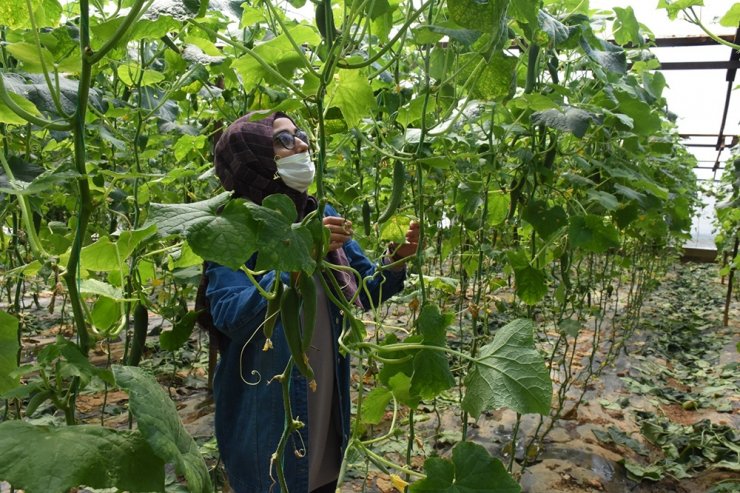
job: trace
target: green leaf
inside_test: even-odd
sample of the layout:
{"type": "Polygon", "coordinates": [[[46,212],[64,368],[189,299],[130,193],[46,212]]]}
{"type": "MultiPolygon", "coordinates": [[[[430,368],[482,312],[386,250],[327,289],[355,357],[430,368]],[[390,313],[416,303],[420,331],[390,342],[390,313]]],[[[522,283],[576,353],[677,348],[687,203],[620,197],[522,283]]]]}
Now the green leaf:
{"type": "Polygon", "coordinates": [[[552,384],[543,356],[535,349],[533,340],[534,322],[526,319],[516,319],[497,331],[493,341],[482,348],[478,358],[465,379],[466,393],[462,403],[462,408],[477,418],[485,409],[509,408],[521,414],[534,413],[545,415],[549,414],[552,395],[552,384]]]}
{"type": "Polygon", "coordinates": [[[516,89],[516,83],[515,70],[518,62],[518,58],[504,55],[500,53],[496,53],[490,59],[483,70],[479,78],[475,87],[474,94],[482,99],[494,101],[504,101],[512,97],[516,89]]]}
{"type": "Polygon", "coordinates": [[[19,378],[11,376],[11,373],[18,368],[17,361],[20,348],[18,339],[19,335],[18,330],[18,319],[4,311],[0,310],[0,395],[16,387],[19,383],[19,378]]]}
{"type": "Polygon", "coordinates": [[[14,488],[22,489],[27,493],[43,493],[68,491],[82,485],[94,488],[110,488],[135,492],[164,491],[164,463],[153,452],[151,447],[138,432],[120,431],[89,425],[55,427],[49,426],[35,426],[22,421],[13,420],[0,423],[0,450],[13,452],[3,454],[3,459],[0,463],[0,477],[9,482],[14,488]]]}
{"type": "Polygon", "coordinates": [[[422,335],[424,344],[442,347],[446,346],[446,331],[454,319],[454,314],[450,312],[441,313],[439,307],[433,304],[425,304],[422,308],[416,323],[417,327],[417,332],[422,335]]]}
{"type": "Polygon", "coordinates": [[[185,204],[162,204],[154,203],[150,204],[149,219],[145,227],[156,224],[158,236],[163,237],[174,235],[186,235],[190,227],[203,223],[207,223],[220,207],[228,202],[231,196],[231,192],[225,192],[206,200],[185,204]]]}
{"type": "Polygon", "coordinates": [[[167,351],[174,351],[182,347],[188,340],[193,330],[197,317],[197,311],[188,311],[185,315],[175,322],[171,330],[162,331],[160,335],[160,344],[161,348],[167,351]]]}
{"type": "MultiPolygon", "coordinates": [[[[659,9],[666,9],[669,17],[671,20],[675,20],[678,14],[684,9],[694,6],[704,6],[703,0],[659,0],[657,7],[659,9]]],[[[736,28],[736,25],[731,26],[736,28]]]]}
{"type": "MultiPolygon", "coordinates": [[[[296,69],[304,64],[305,54],[296,52],[286,35],[282,34],[254,47],[254,53],[285,77],[291,77],[296,69]]],[[[278,79],[272,75],[250,55],[245,55],[233,61],[232,66],[242,78],[244,87],[248,89],[253,87],[264,80],[271,83],[281,83],[278,79]]],[[[312,46],[316,46],[321,42],[321,38],[314,28],[306,25],[298,25],[288,30],[298,46],[305,44],[312,46]]]]}
{"type": "Polygon", "coordinates": [[[412,30],[415,42],[418,44],[426,44],[435,43],[440,40],[443,36],[447,36],[452,40],[458,41],[465,46],[470,46],[482,35],[479,31],[467,29],[461,29],[450,23],[438,25],[424,25],[416,27],[412,30]]]}
{"type": "Polygon", "coordinates": [[[590,215],[574,216],[570,217],[569,232],[569,240],[572,246],[596,253],[604,253],[610,248],[614,248],[619,247],[620,243],[618,230],[612,224],[605,224],[602,216],[590,215]]]}
{"type": "Polygon", "coordinates": [[[4,187],[0,187],[0,191],[16,195],[37,195],[42,192],[52,189],[79,177],[80,175],[73,171],[58,171],[52,170],[44,173],[33,180],[30,184],[17,180],[11,183],[11,188],[4,187]]]}
{"type": "MultiPolygon", "coordinates": [[[[4,25],[12,29],[29,29],[33,28],[30,18],[26,0],[3,0],[0,4],[0,25],[4,25]]],[[[58,0],[30,0],[31,8],[34,14],[36,28],[53,27],[57,26],[61,17],[62,8],[58,0]]]]}
{"type": "Polygon", "coordinates": [[[386,242],[393,242],[399,244],[403,244],[405,241],[405,236],[410,224],[411,220],[409,217],[402,215],[394,215],[380,227],[379,240],[386,242]]]}
{"type": "Polygon", "coordinates": [[[254,252],[259,251],[256,268],[312,272],[315,264],[310,254],[312,243],[311,234],[307,228],[293,223],[296,216],[295,207],[290,199],[283,195],[274,195],[264,200],[263,206],[237,199],[226,202],[231,194],[227,192],[208,200],[187,204],[150,204],[149,224],[155,223],[161,236],[176,234],[186,237],[193,251],[205,260],[213,261],[237,270],[249,259],[254,252]],[[292,210],[291,216],[286,217],[284,210],[292,210]],[[212,248],[217,243],[219,248],[212,248]]]}
{"type": "Polygon", "coordinates": [[[147,69],[142,70],[138,64],[134,63],[127,63],[118,67],[117,72],[118,76],[122,82],[128,86],[135,86],[139,85],[142,87],[153,85],[165,79],[164,74],[155,70],[147,69]]]}
{"type": "Polygon", "coordinates": [[[564,24],[544,10],[540,10],[538,14],[538,18],[540,29],[548,35],[550,43],[554,48],[566,42],[570,37],[573,30],[578,29],[575,27],[569,27],[564,24]]]}
{"type": "Polygon", "coordinates": [[[533,305],[540,301],[546,295],[548,290],[546,277],[543,271],[537,269],[531,266],[527,254],[523,251],[508,251],[507,256],[514,270],[516,287],[516,293],[526,304],[533,305]]]}
{"type": "Polygon", "coordinates": [[[539,25],[538,20],[539,0],[517,0],[509,2],[508,15],[520,22],[528,23],[531,29],[535,29],[539,25]]]}
{"type": "Polygon", "coordinates": [[[532,225],[535,230],[543,239],[547,239],[560,229],[568,224],[568,220],[566,212],[559,204],[549,208],[545,201],[535,200],[531,200],[527,205],[523,212],[522,218],[532,225]]]}
{"type": "Polygon", "coordinates": [[[361,421],[363,424],[378,425],[383,419],[387,405],[389,404],[393,397],[392,392],[386,388],[378,387],[369,392],[363,399],[362,404],[361,421]]]}
{"type": "Polygon", "coordinates": [[[613,194],[606,192],[598,190],[589,189],[587,192],[590,201],[598,203],[607,210],[610,211],[616,210],[619,206],[619,201],[613,194]]]}
{"type": "Polygon", "coordinates": [[[336,107],[340,109],[345,120],[348,126],[353,127],[357,126],[360,122],[362,118],[370,113],[376,102],[371,85],[367,78],[362,71],[356,70],[338,70],[331,85],[327,89],[327,98],[328,102],[327,107],[336,107]]]}
{"type": "Polygon", "coordinates": [[[500,190],[493,190],[488,192],[488,221],[490,225],[495,226],[503,223],[508,215],[510,204],[510,195],[504,191],[500,190]]]}
{"type": "MultiPolygon", "coordinates": [[[[19,116],[8,107],[4,102],[0,101],[0,123],[3,123],[17,125],[23,125],[27,124],[27,121],[19,116]]],[[[22,109],[34,116],[41,116],[41,114],[37,107],[29,100],[19,95],[9,91],[8,94],[11,99],[22,109]]]]}
{"type": "Polygon", "coordinates": [[[88,246],[82,248],[80,256],[81,267],[89,271],[98,272],[105,272],[116,271],[125,266],[124,262],[142,242],[155,234],[156,230],[154,224],[147,227],[132,231],[125,231],[120,234],[118,241],[112,242],[109,237],[104,237],[88,246]]]}
{"type": "Polygon", "coordinates": [[[616,91],[615,94],[619,103],[617,110],[633,119],[633,131],[638,134],[648,136],[658,134],[661,129],[661,119],[658,113],[654,111],[648,104],[623,91],[616,91]]]}
{"type": "Polygon", "coordinates": [[[605,69],[609,71],[621,74],[625,74],[627,70],[627,63],[626,54],[623,49],[598,38],[593,38],[596,42],[600,44],[600,49],[593,48],[588,42],[585,37],[581,37],[580,44],[583,50],[589,58],[605,69]]]}
{"type": "Polygon", "coordinates": [[[101,331],[105,332],[121,319],[121,310],[120,303],[108,297],[100,297],[95,303],[91,312],[91,315],[94,326],[101,331]]]}
{"type": "Polygon", "coordinates": [[[664,468],[657,464],[653,465],[642,466],[632,461],[623,458],[620,462],[623,464],[627,472],[627,476],[631,479],[638,482],[643,479],[647,479],[653,481],[658,481],[664,477],[664,468]]]}
{"type": "Polygon", "coordinates": [[[533,124],[541,124],[554,129],[571,132],[577,137],[582,138],[585,134],[590,124],[594,117],[591,113],[585,110],[568,106],[558,109],[551,109],[534,113],[531,118],[533,124]]]}
{"type": "Polygon", "coordinates": [[[719,22],[721,26],[727,27],[736,28],[740,22],[740,3],[734,3],[730,9],[723,15],[719,22]]]}
{"type": "Polygon", "coordinates": [[[428,458],[424,463],[424,467],[427,477],[410,485],[409,489],[410,493],[518,493],[522,490],[517,483],[507,472],[501,461],[491,456],[483,446],[467,441],[457,443],[452,452],[452,460],[435,457],[428,458]]]}
{"type": "Polygon", "coordinates": [[[634,46],[641,46],[644,42],[640,32],[639,24],[636,18],[632,6],[624,8],[618,7],[613,7],[616,17],[614,24],[612,29],[615,41],[622,46],[630,44],[634,46]]]}
{"type": "MultiPolygon", "coordinates": [[[[425,96],[421,96],[413,99],[398,110],[397,121],[405,127],[409,126],[420,120],[423,115],[425,96]]],[[[433,111],[436,107],[436,102],[434,99],[430,99],[427,103],[427,111],[433,111]]],[[[434,157],[431,158],[421,159],[422,162],[426,162],[426,159],[434,159],[434,157]]],[[[445,163],[449,163],[449,160],[445,159],[445,163]]]]}
{"type": "Polygon", "coordinates": [[[17,59],[22,62],[24,71],[31,73],[42,73],[43,69],[41,61],[43,60],[48,71],[53,69],[54,59],[52,55],[47,49],[42,46],[40,52],[34,44],[22,42],[10,43],[6,45],[7,51],[17,59]]]}
{"type": "Polygon", "coordinates": [[[454,21],[461,26],[467,28],[490,33],[494,39],[499,38],[502,34],[506,32],[507,12],[509,4],[509,0],[491,0],[480,2],[473,0],[448,0],[447,5],[450,17],[454,21]]]}
{"type": "Polygon", "coordinates": [[[162,15],[155,19],[139,19],[132,27],[129,36],[129,41],[150,40],[156,40],[161,38],[171,32],[179,32],[182,28],[181,23],[169,16],[162,15]]]}
{"type": "Polygon", "coordinates": [[[206,147],[208,143],[207,137],[204,135],[189,135],[185,134],[178,139],[173,146],[174,157],[179,161],[183,161],[191,151],[203,151],[206,147]]]}
{"type": "MultiPolygon", "coordinates": [[[[431,399],[454,385],[454,379],[449,368],[449,363],[445,354],[439,351],[426,349],[418,352],[415,356],[413,362],[413,371],[410,390],[413,395],[418,395],[426,399],[431,399]]],[[[423,344],[433,346],[442,347],[446,346],[446,333],[447,329],[454,319],[454,313],[441,313],[438,305],[426,304],[422,308],[416,325],[417,333],[421,335],[423,344]]]]}
{"type": "Polygon", "coordinates": [[[208,469],[195,442],[182,425],[174,404],[153,377],[147,375],[139,368],[114,365],[113,370],[117,384],[128,391],[130,409],[136,419],[139,430],[159,458],[169,463],[174,463],[177,473],[186,477],[189,492],[211,493],[212,488],[208,469]]]}
{"type": "Polygon", "coordinates": [[[449,362],[445,354],[439,351],[423,349],[418,352],[414,358],[413,363],[413,374],[411,378],[410,394],[420,396],[425,399],[431,399],[437,396],[454,385],[455,381],[449,367],[449,362]]]}
{"type": "MultiPolygon", "coordinates": [[[[287,272],[303,271],[307,273],[312,273],[315,267],[315,262],[312,258],[311,253],[314,238],[308,228],[293,223],[297,216],[294,203],[286,195],[278,194],[266,198],[261,207],[249,202],[246,204],[256,224],[257,245],[256,249],[259,253],[256,265],[256,270],[269,270],[276,269],[287,272]],[[287,216],[285,211],[291,211],[287,216]]],[[[209,236],[205,234],[204,241],[209,236]]]]}
{"type": "Polygon", "coordinates": [[[81,294],[104,296],[117,301],[127,301],[121,289],[99,280],[95,279],[85,279],[80,282],[79,290],[81,294]]]}

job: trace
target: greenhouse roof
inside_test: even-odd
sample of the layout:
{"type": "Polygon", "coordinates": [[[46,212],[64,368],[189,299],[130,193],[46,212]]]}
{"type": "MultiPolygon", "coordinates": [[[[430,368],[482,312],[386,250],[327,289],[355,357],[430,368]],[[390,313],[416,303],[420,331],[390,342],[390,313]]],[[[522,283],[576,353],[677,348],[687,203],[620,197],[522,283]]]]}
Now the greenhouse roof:
{"type": "MultiPolygon", "coordinates": [[[[698,160],[697,178],[701,180],[717,179],[725,162],[730,156],[740,134],[740,97],[731,95],[736,84],[735,74],[740,62],[736,53],[729,47],[720,45],[712,40],[697,26],[679,17],[671,22],[665,10],[657,9],[658,1],[632,0],[627,1],[591,0],[590,7],[609,11],[614,7],[632,7],[638,20],[653,32],[657,47],[651,49],[663,65],[663,70],[668,86],[665,93],[669,109],[678,116],[677,124],[679,132],[685,139],[686,144],[698,160]]],[[[705,6],[695,9],[702,21],[711,32],[721,36],[726,40],[738,42],[740,30],[719,25],[719,20],[733,5],[733,0],[705,0],[705,6]]]]}

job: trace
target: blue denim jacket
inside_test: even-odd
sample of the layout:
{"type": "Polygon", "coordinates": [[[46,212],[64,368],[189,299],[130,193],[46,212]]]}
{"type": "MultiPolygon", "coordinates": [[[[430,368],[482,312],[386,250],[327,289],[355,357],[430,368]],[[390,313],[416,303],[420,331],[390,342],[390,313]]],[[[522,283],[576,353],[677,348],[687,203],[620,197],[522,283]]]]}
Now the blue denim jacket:
{"type": "MultiPolygon", "coordinates": [[[[284,425],[284,414],[280,384],[269,380],[284,370],[290,355],[279,319],[274,329],[272,350],[262,351],[265,340],[262,330],[258,330],[265,317],[267,303],[243,272],[208,262],[205,271],[208,278],[207,297],[215,327],[225,335],[221,344],[221,356],[214,376],[215,422],[217,440],[231,486],[236,493],[275,493],[281,490],[271,477],[270,460],[277,447],[284,425]]],[[[308,456],[294,451],[311,452],[308,436],[308,382],[294,369],[291,380],[290,395],[292,410],[306,425],[291,437],[283,459],[289,493],[308,493],[308,456]]],[[[337,343],[342,324],[342,313],[333,303],[329,303],[329,313],[334,337],[335,383],[340,405],[342,452],[346,446],[350,431],[350,372],[349,359],[338,352],[337,343]]],[[[375,305],[402,290],[406,270],[397,272],[385,271],[367,284],[375,305]]],[[[351,266],[364,276],[374,275],[376,267],[365,255],[357,242],[350,240],[342,245],[351,266]]],[[[272,285],[276,272],[270,271],[256,279],[267,291],[272,285]]],[[[327,207],[325,216],[338,215],[333,208],[327,207]]],[[[256,260],[254,255],[247,263],[248,267],[254,268],[256,260]]],[[[370,306],[363,292],[363,305],[370,306]]]]}

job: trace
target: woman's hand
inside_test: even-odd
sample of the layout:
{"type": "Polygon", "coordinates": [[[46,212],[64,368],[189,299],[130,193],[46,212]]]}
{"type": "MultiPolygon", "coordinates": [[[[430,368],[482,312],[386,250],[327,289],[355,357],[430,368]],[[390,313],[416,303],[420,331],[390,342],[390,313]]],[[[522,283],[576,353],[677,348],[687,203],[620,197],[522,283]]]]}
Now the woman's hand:
{"type": "Polygon", "coordinates": [[[329,251],[333,251],[341,248],[343,244],[351,239],[353,233],[352,226],[352,222],[341,217],[328,216],[323,218],[323,225],[330,230],[330,238],[329,251]]]}
{"type": "Polygon", "coordinates": [[[419,222],[413,221],[410,224],[405,236],[405,243],[399,246],[394,243],[389,246],[389,251],[392,255],[392,260],[397,261],[416,254],[418,247],[420,231],[419,222]]]}

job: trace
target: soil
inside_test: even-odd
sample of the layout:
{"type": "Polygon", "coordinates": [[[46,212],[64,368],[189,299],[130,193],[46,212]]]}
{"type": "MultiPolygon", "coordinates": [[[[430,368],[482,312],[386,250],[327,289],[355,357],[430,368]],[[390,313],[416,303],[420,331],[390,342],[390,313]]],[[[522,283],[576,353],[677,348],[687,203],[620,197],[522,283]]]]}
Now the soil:
{"type": "MultiPolygon", "coordinates": [[[[558,420],[543,444],[537,461],[522,470],[520,464],[525,455],[526,440],[519,440],[512,465],[524,493],[604,492],[609,493],[706,493],[722,481],[734,480],[740,489],[740,473],[707,468],[679,481],[670,477],[654,482],[646,480],[639,482],[629,478],[622,461],[626,458],[647,465],[648,459],[623,446],[601,443],[593,432],[616,428],[649,448],[656,458],[662,453],[641,435],[637,411],[651,412],[682,425],[689,425],[706,418],[714,423],[740,428],[740,400],[736,381],[730,398],[731,410],[722,413],[710,407],[687,409],[679,403],[667,402],[652,395],[639,395],[633,392],[624,378],[637,376],[645,360],[642,351],[651,340],[649,330],[638,330],[626,349],[586,391],[581,405],[558,420]],[[607,406],[602,403],[622,403],[607,406]]],[[[172,366],[173,355],[152,352],[159,338],[150,336],[144,364],[155,368],[159,365],[170,369],[159,373],[160,381],[169,391],[185,426],[204,450],[213,451],[207,458],[212,465],[217,460],[213,435],[213,403],[206,386],[207,351],[203,334],[194,334],[188,352],[173,357],[188,360],[172,366]]],[[[436,406],[422,404],[416,415],[416,440],[412,465],[421,471],[424,459],[433,454],[447,455],[452,444],[459,440],[461,418],[454,401],[457,395],[456,390],[437,400],[436,406]]],[[[506,409],[483,413],[478,420],[469,420],[468,438],[482,445],[508,465],[512,459],[511,441],[516,421],[516,414],[506,409]]],[[[720,327],[725,287],[712,280],[713,285],[704,288],[714,299],[712,309],[700,311],[701,323],[725,343],[715,364],[719,367],[739,360],[736,346],[740,333],[740,311],[736,298],[730,314],[730,327],[720,327]]],[[[103,406],[106,427],[127,427],[126,392],[110,390],[105,397],[102,393],[83,394],[78,401],[78,412],[85,422],[100,423],[103,406]]],[[[43,346],[53,341],[57,334],[69,332],[68,327],[51,323],[51,316],[44,309],[50,294],[40,293],[40,308],[27,310],[39,330],[23,339],[24,356],[29,359],[43,346]]],[[[363,463],[350,466],[347,480],[341,488],[342,492],[396,492],[392,478],[363,463]]],[[[676,287],[672,282],[685,274],[681,269],[698,269],[690,264],[675,266],[676,271],[653,293],[643,312],[643,318],[651,318],[666,297],[674,296],[676,287]]],[[[122,358],[124,345],[120,342],[97,346],[90,359],[99,366],[122,358]]],[[[383,451],[390,460],[405,463],[406,440],[400,436],[397,442],[390,443],[383,451]]],[[[522,417],[518,437],[528,437],[539,423],[538,417],[527,415],[522,417]]],[[[672,377],[665,381],[676,390],[689,392],[690,386],[672,377]]],[[[380,435],[392,417],[389,411],[386,421],[373,430],[380,435]]],[[[673,361],[653,359],[665,368],[673,367],[673,361]]],[[[150,326],[161,325],[161,320],[150,319],[150,326]]],[[[7,485],[0,484],[0,492],[7,491],[7,485]]],[[[570,405],[574,404],[575,395],[570,395],[570,405]]],[[[407,414],[403,413],[397,419],[405,419],[407,414]]]]}

